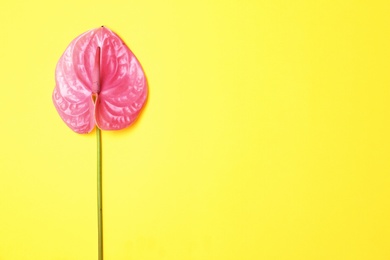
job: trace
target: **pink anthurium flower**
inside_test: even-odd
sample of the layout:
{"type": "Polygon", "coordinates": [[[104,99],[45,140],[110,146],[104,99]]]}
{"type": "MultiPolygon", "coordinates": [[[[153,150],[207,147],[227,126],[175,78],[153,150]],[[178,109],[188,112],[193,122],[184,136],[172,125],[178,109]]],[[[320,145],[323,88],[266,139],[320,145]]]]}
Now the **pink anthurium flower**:
{"type": "Polygon", "coordinates": [[[78,133],[89,133],[97,126],[96,132],[97,140],[97,191],[98,213],[98,259],[103,260],[103,232],[102,209],[102,165],[101,130],[117,130],[125,128],[135,121],[144,105],[147,98],[147,84],[144,72],[136,57],[117,35],[110,30],[102,26],[102,27],[88,31],[74,39],[67,48],[57,63],[56,72],[56,84],[52,97],[54,104],[63,121],[74,131],[78,133]]]}
{"type": "Polygon", "coordinates": [[[104,26],[85,32],[72,41],[63,54],[57,64],[56,71],[56,86],[52,95],[54,104],[63,121],[74,131],[78,133],[89,133],[94,129],[95,125],[102,130],[117,130],[125,128],[134,122],[138,116],[147,98],[147,84],[144,72],[136,57],[117,35],[104,26]]]}

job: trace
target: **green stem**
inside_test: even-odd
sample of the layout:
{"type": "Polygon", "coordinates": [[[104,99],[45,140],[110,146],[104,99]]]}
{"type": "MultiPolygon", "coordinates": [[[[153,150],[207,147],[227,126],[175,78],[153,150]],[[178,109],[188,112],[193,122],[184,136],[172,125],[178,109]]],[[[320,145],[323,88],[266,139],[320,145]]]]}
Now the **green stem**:
{"type": "Polygon", "coordinates": [[[98,260],[103,260],[103,228],[102,209],[102,155],[101,134],[101,130],[97,127],[96,126],[97,144],[97,195],[98,217],[98,260]]]}

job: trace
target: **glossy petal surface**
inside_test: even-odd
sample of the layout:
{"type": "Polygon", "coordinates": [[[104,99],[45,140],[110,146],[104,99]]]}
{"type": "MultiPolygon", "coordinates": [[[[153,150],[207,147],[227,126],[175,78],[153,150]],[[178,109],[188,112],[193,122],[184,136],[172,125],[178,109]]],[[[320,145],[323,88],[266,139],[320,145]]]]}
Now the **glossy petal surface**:
{"type": "Polygon", "coordinates": [[[56,86],[53,93],[53,101],[63,121],[74,131],[78,133],[87,133],[93,130],[95,125],[104,130],[117,130],[125,128],[135,121],[147,98],[147,85],[145,76],[141,66],[135,56],[116,34],[105,27],[101,27],[84,33],[72,41],[61,57],[56,68],[56,86]],[[96,102],[92,99],[96,95],[96,102]]]}

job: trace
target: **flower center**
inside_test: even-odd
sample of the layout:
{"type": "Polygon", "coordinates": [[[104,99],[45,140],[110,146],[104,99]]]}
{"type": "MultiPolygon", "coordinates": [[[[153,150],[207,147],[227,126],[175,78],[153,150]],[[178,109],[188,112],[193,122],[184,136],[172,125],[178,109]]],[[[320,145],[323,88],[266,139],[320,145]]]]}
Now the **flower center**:
{"type": "Polygon", "coordinates": [[[101,48],[99,47],[98,46],[95,55],[95,60],[93,69],[92,74],[92,93],[97,93],[97,95],[100,91],[100,62],[101,48]]]}

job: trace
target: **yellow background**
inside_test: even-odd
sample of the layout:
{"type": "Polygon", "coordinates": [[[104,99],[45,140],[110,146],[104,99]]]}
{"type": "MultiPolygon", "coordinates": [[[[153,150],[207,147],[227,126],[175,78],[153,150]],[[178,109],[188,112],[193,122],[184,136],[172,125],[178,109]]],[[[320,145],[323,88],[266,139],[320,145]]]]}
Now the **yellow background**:
{"type": "Polygon", "coordinates": [[[51,100],[56,62],[72,39],[87,30],[104,25],[118,33],[139,58],[148,76],[150,93],[147,105],[137,123],[129,129],[117,132],[103,132],[104,238],[105,259],[125,260],[158,259],[181,260],[334,259],[390,259],[390,3],[386,1],[274,1],[208,0],[186,1],[175,0],[99,1],[9,1],[1,0],[0,8],[0,260],[34,259],[75,260],[97,260],[96,172],[96,147],[95,132],[85,136],[74,133],[60,120],[51,100]]]}

